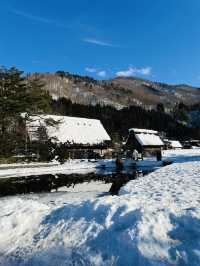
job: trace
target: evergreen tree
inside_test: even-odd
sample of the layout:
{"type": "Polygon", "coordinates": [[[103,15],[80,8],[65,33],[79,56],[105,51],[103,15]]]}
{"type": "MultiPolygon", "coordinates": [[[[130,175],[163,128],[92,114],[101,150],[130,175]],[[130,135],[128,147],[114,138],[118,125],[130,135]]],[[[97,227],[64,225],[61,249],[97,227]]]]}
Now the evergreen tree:
{"type": "Polygon", "coordinates": [[[176,104],[174,107],[173,111],[173,115],[175,120],[184,122],[188,122],[189,118],[188,113],[188,109],[186,105],[182,103],[178,103],[180,104],[176,104]]]}
{"type": "Polygon", "coordinates": [[[7,69],[5,67],[1,67],[0,70],[0,156],[8,156],[15,152],[17,148],[17,144],[22,140],[17,138],[24,137],[23,134],[19,134],[18,129],[22,119],[22,113],[26,113],[23,119],[27,119],[30,114],[35,113],[40,113],[46,111],[50,112],[51,100],[49,95],[42,88],[43,84],[39,80],[35,79],[31,80],[27,80],[22,71],[20,71],[14,67],[7,69]]]}

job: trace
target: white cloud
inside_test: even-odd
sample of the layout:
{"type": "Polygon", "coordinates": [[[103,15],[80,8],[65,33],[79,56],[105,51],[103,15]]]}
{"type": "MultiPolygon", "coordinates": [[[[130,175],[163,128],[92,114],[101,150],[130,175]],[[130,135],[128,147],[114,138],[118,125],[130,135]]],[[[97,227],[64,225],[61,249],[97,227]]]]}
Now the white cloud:
{"type": "Polygon", "coordinates": [[[99,40],[92,38],[84,38],[82,41],[92,44],[103,46],[113,47],[117,47],[116,46],[110,43],[99,40]]]}
{"type": "Polygon", "coordinates": [[[106,77],[107,73],[106,70],[98,70],[95,68],[90,67],[86,67],[85,70],[86,72],[93,73],[102,78],[106,77]]]}
{"type": "Polygon", "coordinates": [[[20,16],[30,20],[38,22],[47,24],[51,24],[57,27],[69,29],[69,27],[61,23],[56,21],[57,20],[48,19],[44,17],[36,16],[26,12],[20,11],[22,10],[13,9],[11,10],[10,11],[10,12],[18,16],[20,16]]]}
{"type": "Polygon", "coordinates": [[[150,67],[136,68],[138,67],[130,67],[126,70],[123,70],[116,72],[116,76],[130,77],[131,76],[138,75],[142,75],[147,76],[151,75],[152,71],[152,68],[150,67]]]}
{"type": "Polygon", "coordinates": [[[98,72],[97,73],[98,76],[103,78],[106,77],[106,72],[107,71],[103,70],[98,72]]]}
{"type": "Polygon", "coordinates": [[[86,66],[85,71],[91,73],[96,73],[97,71],[95,68],[87,67],[86,66]]]}

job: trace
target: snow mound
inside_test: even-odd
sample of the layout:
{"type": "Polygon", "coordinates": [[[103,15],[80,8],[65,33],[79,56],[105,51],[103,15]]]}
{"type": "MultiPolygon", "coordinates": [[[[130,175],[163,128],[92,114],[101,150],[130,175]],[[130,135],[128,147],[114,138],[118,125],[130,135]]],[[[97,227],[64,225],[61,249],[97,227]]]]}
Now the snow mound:
{"type": "Polygon", "coordinates": [[[3,198],[0,202],[0,265],[9,266],[52,266],[91,265],[100,266],[109,265],[130,266],[134,265],[141,266],[156,266],[183,265],[196,266],[200,264],[200,158],[187,162],[181,161],[157,170],[149,175],[130,182],[120,190],[120,196],[108,196],[90,200],[86,197],[80,201],[66,200],[63,195],[62,201],[56,201],[52,203],[52,195],[47,202],[36,196],[3,198]]]}

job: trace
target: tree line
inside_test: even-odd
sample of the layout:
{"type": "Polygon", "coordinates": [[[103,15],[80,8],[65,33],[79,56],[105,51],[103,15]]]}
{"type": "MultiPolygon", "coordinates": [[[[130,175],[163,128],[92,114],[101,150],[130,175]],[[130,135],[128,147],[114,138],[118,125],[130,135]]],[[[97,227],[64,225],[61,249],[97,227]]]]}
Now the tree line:
{"type": "Polygon", "coordinates": [[[164,108],[159,107],[155,110],[146,110],[139,106],[132,106],[118,110],[113,107],[109,106],[96,105],[94,106],[90,105],[88,106],[80,104],[73,103],[68,99],[64,98],[60,98],[60,99],[52,101],[52,108],[54,113],[64,115],[71,116],[75,116],[100,119],[103,124],[105,128],[111,136],[113,140],[125,140],[128,134],[128,129],[133,127],[140,128],[153,129],[163,133],[166,137],[181,140],[188,140],[192,138],[200,138],[200,132],[199,128],[195,128],[189,127],[183,123],[186,115],[181,104],[174,107],[175,112],[171,114],[165,113],[164,108]]]}

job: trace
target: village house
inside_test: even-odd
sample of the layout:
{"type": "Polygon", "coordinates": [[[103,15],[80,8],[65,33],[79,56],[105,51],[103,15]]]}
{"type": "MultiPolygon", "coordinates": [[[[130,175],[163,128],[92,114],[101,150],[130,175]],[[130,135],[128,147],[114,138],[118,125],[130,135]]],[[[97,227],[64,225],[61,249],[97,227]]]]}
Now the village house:
{"type": "Polygon", "coordinates": [[[40,116],[31,116],[26,125],[28,136],[30,141],[38,141],[38,129],[44,127],[48,136],[52,141],[59,144],[63,144],[66,149],[68,158],[87,158],[92,154],[96,153],[102,156],[109,145],[111,139],[100,121],[101,120],[76,117],[65,116],[49,115],[42,115],[40,116]]]}
{"type": "Polygon", "coordinates": [[[129,133],[128,138],[126,144],[126,148],[132,153],[136,151],[137,152],[141,155],[141,159],[144,156],[149,156],[147,155],[156,156],[158,160],[162,160],[162,149],[164,145],[164,144],[159,135],[157,131],[147,129],[143,129],[131,128],[130,130],[129,128],[129,133]]]}
{"type": "Polygon", "coordinates": [[[184,141],[183,144],[183,148],[188,149],[195,148],[199,148],[200,146],[200,140],[190,140],[188,141],[184,141]]]}
{"type": "Polygon", "coordinates": [[[191,147],[200,147],[200,140],[191,140],[189,141],[191,145],[191,147]]]}
{"type": "Polygon", "coordinates": [[[169,140],[169,148],[172,149],[182,149],[183,147],[181,143],[177,140],[169,140]]]}

